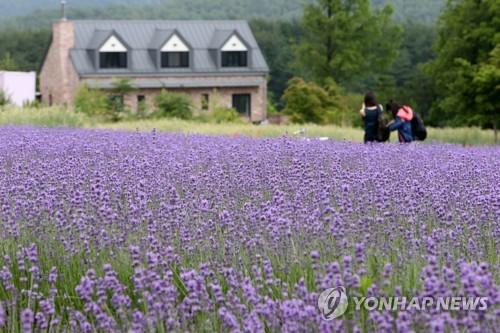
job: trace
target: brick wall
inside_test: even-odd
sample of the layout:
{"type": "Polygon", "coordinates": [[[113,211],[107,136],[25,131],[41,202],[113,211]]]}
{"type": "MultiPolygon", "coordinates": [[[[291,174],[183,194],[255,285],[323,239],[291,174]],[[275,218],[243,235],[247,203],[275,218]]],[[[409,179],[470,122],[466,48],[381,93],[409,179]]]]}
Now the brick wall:
{"type": "Polygon", "coordinates": [[[52,41],[40,74],[40,89],[43,103],[58,105],[73,103],[74,96],[79,85],[79,78],[71,62],[69,53],[70,49],[74,47],[75,40],[74,27],[73,23],[69,21],[58,21],[53,24],[52,41]]]}
{"type": "MultiPolygon", "coordinates": [[[[211,88],[190,88],[168,89],[168,90],[187,94],[191,98],[193,106],[197,110],[201,110],[201,102],[203,94],[209,94],[210,106],[215,104],[228,108],[232,107],[232,98],[233,94],[251,94],[251,122],[259,122],[265,120],[267,116],[267,83],[264,79],[261,84],[257,87],[211,88]]],[[[124,101],[126,107],[133,112],[138,111],[138,95],[145,96],[145,101],[148,109],[153,109],[155,96],[159,94],[162,89],[141,89],[130,93],[125,96],[124,101]]],[[[243,78],[236,76],[226,77],[217,78],[211,77],[196,77],[188,78],[192,81],[215,80],[222,80],[229,81],[233,80],[238,81],[243,78]]],[[[100,78],[102,79],[91,78],[94,84],[99,81],[107,82],[110,78],[100,78]]],[[[137,81],[142,80],[139,77],[137,81]]],[[[167,80],[169,78],[161,78],[167,80]]]]}

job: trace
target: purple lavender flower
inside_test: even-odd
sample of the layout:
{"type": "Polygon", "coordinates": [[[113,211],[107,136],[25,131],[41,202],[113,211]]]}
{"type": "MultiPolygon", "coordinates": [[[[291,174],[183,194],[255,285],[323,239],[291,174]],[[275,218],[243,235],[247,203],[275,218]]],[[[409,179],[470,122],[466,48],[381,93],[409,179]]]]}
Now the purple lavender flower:
{"type": "Polygon", "coordinates": [[[54,285],[56,283],[58,275],[57,272],[57,267],[52,267],[50,271],[49,277],[48,278],[48,282],[52,285],[54,285]]]}
{"type": "Polygon", "coordinates": [[[0,302],[0,328],[3,328],[6,324],[6,315],[5,310],[3,306],[2,302],[0,302]]]}
{"type": "Polygon", "coordinates": [[[227,328],[231,331],[233,331],[237,329],[240,329],[240,325],[238,321],[234,315],[229,311],[225,308],[223,307],[219,309],[219,315],[222,321],[227,328]]]}
{"type": "Polygon", "coordinates": [[[498,325],[499,290],[497,262],[493,259],[500,237],[498,180],[500,176],[499,147],[466,148],[450,145],[359,145],[350,143],[286,138],[264,139],[90,130],[21,128],[7,127],[0,129],[0,240],[17,246],[0,248],[0,327],[9,332],[16,317],[32,330],[91,332],[195,331],[199,329],[252,332],[325,332],[359,331],[366,327],[375,332],[410,332],[417,328],[428,331],[485,332],[498,325]],[[318,297],[325,289],[344,286],[349,296],[414,296],[435,298],[451,296],[487,297],[488,309],[465,311],[372,311],[366,316],[354,311],[331,322],[323,321],[317,307],[318,297]],[[73,290],[66,284],[80,281],[73,290]]]}
{"type": "Polygon", "coordinates": [[[21,325],[23,333],[31,333],[33,330],[34,319],[34,315],[32,311],[29,309],[24,309],[21,313],[21,325]]]}

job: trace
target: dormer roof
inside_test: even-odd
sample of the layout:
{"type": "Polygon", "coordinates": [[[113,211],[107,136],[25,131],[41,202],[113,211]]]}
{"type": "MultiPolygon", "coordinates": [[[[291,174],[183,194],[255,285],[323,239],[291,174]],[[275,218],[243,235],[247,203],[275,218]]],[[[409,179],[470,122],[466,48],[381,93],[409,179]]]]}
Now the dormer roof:
{"type": "MultiPolygon", "coordinates": [[[[212,39],[210,43],[210,48],[216,50],[221,50],[225,47],[233,40],[237,41],[238,46],[243,45],[246,51],[251,48],[246,41],[241,35],[238,31],[233,29],[234,30],[219,30],[215,31],[212,39]]],[[[238,50],[242,50],[239,47],[238,50]]]]}
{"type": "Polygon", "coordinates": [[[107,51],[113,51],[112,49],[114,48],[116,52],[126,52],[129,48],[127,44],[124,40],[116,31],[112,30],[96,30],[93,34],[92,38],[89,43],[87,47],[88,50],[102,51],[103,47],[105,47],[107,51]]]}
{"type": "Polygon", "coordinates": [[[248,48],[244,42],[239,38],[237,34],[233,34],[226,42],[222,47],[221,50],[224,51],[248,51],[248,48]]]}

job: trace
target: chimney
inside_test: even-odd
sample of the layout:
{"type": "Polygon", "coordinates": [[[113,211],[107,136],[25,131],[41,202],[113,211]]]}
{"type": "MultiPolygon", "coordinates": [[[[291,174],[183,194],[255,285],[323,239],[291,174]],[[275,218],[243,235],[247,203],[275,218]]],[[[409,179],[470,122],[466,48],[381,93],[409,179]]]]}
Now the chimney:
{"type": "Polygon", "coordinates": [[[55,70],[60,71],[59,75],[60,98],[65,104],[72,100],[73,91],[72,87],[74,79],[74,69],[70,57],[70,51],[75,45],[75,30],[73,22],[65,20],[61,20],[59,21],[55,21],[53,25],[53,34],[52,47],[55,53],[54,56],[58,68],[55,70]]]}
{"type": "Polygon", "coordinates": [[[66,7],[67,1],[65,0],[61,0],[61,21],[67,21],[66,11],[66,7]]]}
{"type": "Polygon", "coordinates": [[[73,101],[74,96],[79,84],[79,79],[70,57],[70,52],[75,46],[75,27],[72,21],[65,20],[63,15],[63,19],[58,20],[53,23],[51,44],[46,56],[40,72],[40,89],[42,96],[42,100],[50,105],[70,105],[73,101]]]}

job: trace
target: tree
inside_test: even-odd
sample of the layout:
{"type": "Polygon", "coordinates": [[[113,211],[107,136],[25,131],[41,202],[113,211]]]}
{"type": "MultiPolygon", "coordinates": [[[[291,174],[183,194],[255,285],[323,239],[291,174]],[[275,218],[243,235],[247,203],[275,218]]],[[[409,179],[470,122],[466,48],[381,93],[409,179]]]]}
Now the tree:
{"type": "Polygon", "coordinates": [[[112,92],[117,95],[124,96],[129,93],[135,90],[136,89],[132,86],[131,79],[129,78],[118,78],[120,79],[115,79],[112,84],[113,85],[112,92]]]}
{"type": "Polygon", "coordinates": [[[1,88],[0,91],[0,107],[3,107],[7,105],[11,102],[9,97],[1,88]]]}
{"type": "Polygon", "coordinates": [[[7,52],[1,60],[0,58],[0,70],[10,71],[14,71],[18,69],[17,65],[9,52],[7,52]]]}
{"type": "MultiPolygon", "coordinates": [[[[247,19],[259,17],[277,18],[286,19],[300,15],[303,3],[309,3],[313,0],[239,0],[235,1],[221,0],[171,0],[167,1],[153,0],[87,0],[85,1],[70,1],[69,15],[72,19],[91,18],[101,18],[108,19],[113,18],[160,19],[211,19],[238,18],[247,19]]],[[[60,17],[58,2],[53,0],[0,0],[0,16],[4,22],[11,24],[38,27],[42,24],[49,25],[51,21],[60,17]],[[29,15],[29,19],[7,18],[15,15],[29,15]]],[[[395,17],[403,22],[413,19],[420,22],[430,23],[434,22],[446,0],[371,0],[372,4],[377,8],[383,7],[386,3],[391,3],[395,9],[395,17]]]]}
{"type": "Polygon", "coordinates": [[[477,112],[480,122],[482,117],[485,122],[491,121],[494,130],[495,138],[495,142],[498,143],[498,124],[500,116],[500,44],[491,52],[491,56],[488,62],[480,65],[473,82],[476,90],[476,102],[481,105],[482,112],[477,112]]]}
{"type": "Polygon", "coordinates": [[[373,73],[380,72],[387,68],[393,61],[397,55],[400,43],[400,29],[391,22],[392,9],[389,5],[382,9],[372,12],[369,0],[316,0],[314,4],[306,6],[302,20],[303,32],[301,43],[296,49],[297,62],[302,73],[316,82],[321,84],[326,78],[332,78],[344,86],[349,87],[373,73]]]}
{"type": "Polygon", "coordinates": [[[496,0],[461,0],[459,1],[449,1],[445,12],[441,18],[438,29],[439,34],[436,46],[437,58],[433,61],[426,65],[426,70],[433,78],[435,82],[438,96],[431,110],[434,118],[440,118],[440,125],[460,125],[464,124],[497,127],[500,116],[499,87],[499,54],[500,32],[498,28],[500,24],[500,3],[496,0]]]}
{"type": "Polygon", "coordinates": [[[420,22],[427,24],[433,24],[438,16],[446,1],[447,0],[372,0],[372,4],[376,7],[380,7],[389,2],[394,6],[396,20],[404,23],[409,21],[420,22]]]}
{"type": "Polygon", "coordinates": [[[131,82],[132,82],[130,78],[115,78],[112,83],[111,93],[108,97],[108,108],[112,116],[112,121],[117,121],[124,117],[123,113],[125,110],[125,96],[135,90],[131,82]]]}
{"type": "Polygon", "coordinates": [[[398,57],[390,68],[386,73],[376,76],[374,82],[369,82],[368,86],[376,92],[379,100],[384,102],[393,99],[401,103],[411,105],[420,115],[424,117],[426,122],[431,121],[428,117],[431,106],[435,99],[434,87],[432,78],[422,70],[422,65],[434,59],[435,55],[432,47],[435,40],[435,27],[415,22],[409,21],[403,25],[403,33],[402,44],[400,48],[398,57]]]}
{"type": "Polygon", "coordinates": [[[307,82],[301,78],[295,78],[291,79],[283,96],[283,100],[285,104],[284,113],[290,116],[293,123],[312,123],[323,124],[329,122],[331,118],[335,118],[331,115],[340,111],[338,91],[332,84],[326,89],[313,82],[307,82]]]}
{"type": "MultiPolygon", "coordinates": [[[[51,25],[48,25],[39,30],[22,28],[16,30],[8,28],[4,29],[0,28],[0,58],[0,62],[9,63],[9,70],[32,71],[38,70],[40,66],[50,38],[50,30],[46,29],[51,25]]],[[[26,23],[28,20],[21,20],[26,23]]]]}
{"type": "Polygon", "coordinates": [[[75,111],[83,113],[89,116],[107,116],[109,112],[108,107],[108,99],[106,95],[99,90],[91,89],[85,84],[79,88],[75,97],[75,111]]]}
{"type": "Polygon", "coordinates": [[[159,118],[166,117],[171,118],[188,119],[192,118],[192,107],[190,98],[186,94],[166,91],[167,90],[162,90],[160,94],[156,96],[156,103],[157,109],[154,115],[159,118]]]}
{"type": "Polygon", "coordinates": [[[297,20],[293,20],[289,22],[285,21],[270,21],[261,19],[257,19],[250,22],[252,30],[259,45],[270,68],[268,87],[272,101],[276,103],[279,108],[283,106],[280,102],[280,98],[285,90],[288,82],[293,76],[293,70],[292,65],[294,58],[293,47],[297,42],[300,32],[300,26],[297,20]]]}

